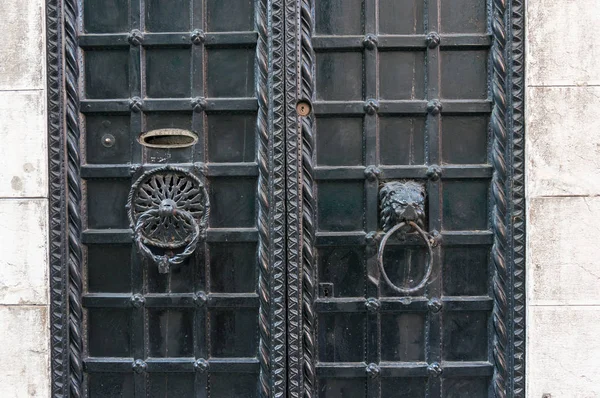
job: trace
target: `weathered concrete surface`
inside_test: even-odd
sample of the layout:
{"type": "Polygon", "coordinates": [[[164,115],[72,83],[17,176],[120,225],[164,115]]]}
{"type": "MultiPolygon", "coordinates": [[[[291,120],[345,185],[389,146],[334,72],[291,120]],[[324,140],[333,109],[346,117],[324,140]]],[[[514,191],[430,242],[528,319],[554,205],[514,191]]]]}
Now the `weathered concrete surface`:
{"type": "Polygon", "coordinates": [[[527,5],[527,38],[528,47],[527,72],[529,84],[536,86],[568,85],[600,85],[600,47],[597,43],[597,31],[600,21],[599,5],[597,0],[528,0],[527,5]]]}
{"type": "Polygon", "coordinates": [[[548,197],[548,198],[532,198],[529,203],[529,216],[531,221],[529,225],[529,251],[531,258],[528,276],[529,288],[529,303],[533,305],[600,305],[600,269],[598,235],[597,231],[600,225],[600,197],[548,197]]]}
{"type": "Polygon", "coordinates": [[[47,306],[0,306],[0,361],[0,384],[1,388],[0,395],[4,398],[45,398],[50,396],[49,385],[49,352],[48,345],[49,339],[47,306]]]}
{"type": "Polygon", "coordinates": [[[31,91],[0,91],[0,171],[0,198],[13,197],[47,197],[47,167],[46,144],[45,93],[42,89],[31,91]]]}
{"type": "Polygon", "coordinates": [[[43,55],[45,42],[44,8],[45,0],[1,0],[0,5],[0,37],[2,37],[2,44],[0,48],[0,90],[35,89],[43,89],[45,83],[44,70],[45,60],[43,55]]]}
{"type": "Polygon", "coordinates": [[[0,265],[0,398],[46,398],[50,396],[49,357],[47,246],[47,152],[45,120],[45,57],[44,0],[0,0],[0,35],[2,42],[0,49],[0,246],[3,254],[0,265]]]}
{"type": "Polygon", "coordinates": [[[590,195],[600,194],[600,119],[598,115],[600,107],[600,87],[529,87],[528,92],[527,151],[528,183],[528,191],[531,196],[590,195]]]}
{"type": "Polygon", "coordinates": [[[600,106],[600,46],[594,38],[600,21],[600,5],[597,0],[529,0],[527,18],[527,85],[526,122],[527,160],[526,164],[528,216],[527,229],[528,306],[527,329],[527,397],[576,398],[600,397],[600,339],[600,245],[597,238],[600,224],[600,106]]]}
{"type": "Polygon", "coordinates": [[[529,339],[528,356],[530,364],[528,368],[529,388],[527,396],[531,398],[542,398],[544,394],[551,394],[551,398],[591,398],[600,397],[600,362],[597,357],[600,350],[599,332],[600,328],[600,308],[596,306],[534,306],[529,312],[529,336],[535,336],[535,340],[529,339]]]}
{"type": "Polygon", "coordinates": [[[0,259],[0,304],[47,304],[48,289],[47,270],[47,236],[48,232],[47,219],[47,201],[43,199],[15,199],[13,200],[0,200],[0,218],[3,222],[0,231],[0,245],[4,254],[0,259]]]}

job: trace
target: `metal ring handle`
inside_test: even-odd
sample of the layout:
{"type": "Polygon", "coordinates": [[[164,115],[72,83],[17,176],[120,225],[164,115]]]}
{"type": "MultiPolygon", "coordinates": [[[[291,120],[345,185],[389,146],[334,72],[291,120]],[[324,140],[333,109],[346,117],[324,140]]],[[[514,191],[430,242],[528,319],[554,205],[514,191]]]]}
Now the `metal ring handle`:
{"type": "Polygon", "coordinates": [[[377,261],[382,275],[386,283],[395,291],[399,293],[413,293],[423,288],[427,282],[432,272],[432,265],[433,253],[432,246],[429,240],[427,233],[420,228],[417,224],[411,221],[398,223],[388,231],[384,236],[380,244],[377,257],[377,261]],[[410,225],[415,230],[416,230],[426,244],[428,249],[428,257],[427,259],[425,273],[419,284],[414,287],[405,288],[396,286],[389,278],[385,270],[383,262],[383,253],[387,242],[390,237],[402,227],[407,225],[410,225]]]}
{"type": "Polygon", "coordinates": [[[170,257],[166,255],[157,255],[152,252],[145,243],[142,231],[146,221],[155,217],[160,216],[160,210],[156,209],[151,209],[139,215],[134,230],[136,243],[141,253],[158,265],[159,273],[168,273],[170,265],[181,264],[187,258],[192,255],[200,238],[200,228],[193,215],[186,211],[177,209],[173,209],[173,215],[178,215],[184,218],[192,225],[193,229],[192,237],[182,252],[170,257]]]}

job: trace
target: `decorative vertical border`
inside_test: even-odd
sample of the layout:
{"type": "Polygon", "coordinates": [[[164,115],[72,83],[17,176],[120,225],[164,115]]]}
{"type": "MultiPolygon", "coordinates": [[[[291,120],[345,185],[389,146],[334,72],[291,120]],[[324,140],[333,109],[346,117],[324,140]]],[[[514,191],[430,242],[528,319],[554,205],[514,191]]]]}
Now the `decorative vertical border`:
{"type": "Polygon", "coordinates": [[[526,304],[525,239],[526,235],[525,192],[525,125],[524,121],[525,91],[525,0],[512,0],[508,20],[510,36],[511,78],[511,97],[510,101],[512,116],[511,124],[512,142],[511,154],[512,174],[512,268],[512,350],[512,389],[514,398],[525,398],[526,389],[525,385],[526,369],[525,363],[526,337],[526,304]]]}
{"type": "Polygon", "coordinates": [[[258,237],[258,272],[259,312],[258,318],[259,334],[259,360],[260,366],[259,381],[260,397],[268,397],[270,393],[271,352],[270,337],[271,305],[270,293],[271,287],[270,268],[271,258],[270,253],[271,231],[270,224],[271,220],[269,204],[271,197],[271,191],[269,183],[269,177],[271,165],[271,139],[269,131],[269,91],[267,86],[269,81],[269,67],[270,59],[269,54],[270,36],[267,18],[268,14],[268,0],[257,0],[256,5],[255,25],[258,32],[258,38],[256,50],[257,69],[256,88],[256,94],[258,101],[256,132],[258,140],[258,150],[257,154],[258,166],[258,215],[257,219],[258,237]]]}
{"type": "MultiPolygon", "coordinates": [[[[303,356],[301,360],[303,367],[303,395],[308,398],[317,396],[315,380],[316,374],[315,364],[316,360],[315,349],[315,324],[314,301],[316,297],[315,288],[315,256],[314,252],[315,230],[315,217],[316,207],[314,193],[314,118],[314,111],[307,116],[301,118],[299,139],[300,143],[300,157],[299,168],[301,176],[300,189],[301,223],[301,271],[300,275],[302,296],[302,331],[303,356]]],[[[314,101],[314,61],[315,57],[312,45],[313,23],[313,0],[300,0],[300,29],[299,36],[300,40],[299,53],[300,83],[299,100],[314,101]]]]}
{"type": "Polygon", "coordinates": [[[297,45],[298,25],[298,0],[285,0],[285,66],[286,102],[285,106],[286,124],[286,161],[287,195],[286,199],[287,225],[287,301],[288,305],[287,320],[288,338],[287,343],[288,351],[287,368],[288,396],[295,398],[299,397],[303,388],[301,358],[302,360],[301,319],[301,300],[302,296],[301,287],[300,267],[302,254],[300,248],[301,234],[300,229],[301,211],[299,191],[300,178],[299,171],[299,153],[300,143],[298,137],[299,122],[295,107],[298,97],[297,91],[299,86],[298,77],[297,45]]]}
{"type": "Polygon", "coordinates": [[[51,382],[51,393],[53,397],[81,397],[83,375],[82,348],[81,263],[82,257],[80,205],[81,197],[79,129],[79,107],[78,86],[79,74],[77,32],[78,4],[76,0],[46,0],[47,49],[48,129],[49,157],[49,210],[50,292],[51,382]]]}
{"type": "Polygon", "coordinates": [[[82,326],[83,318],[83,311],[81,298],[83,289],[82,274],[82,257],[83,253],[81,239],[82,226],[81,215],[81,199],[82,193],[80,171],[81,164],[80,155],[79,102],[79,69],[78,22],[78,0],[64,0],[63,4],[64,24],[64,52],[65,112],[66,176],[67,231],[68,245],[66,254],[68,279],[69,357],[69,383],[70,397],[79,398],[83,396],[83,330],[82,326]]]}
{"type": "Polygon", "coordinates": [[[64,51],[62,47],[63,37],[62,5],[61,0],[46,0],[47,76],[48,147],[49,195],[49,268],[50,290],[50,328],[51,350],[51,397],[56,398],[67,397],[68,378],[70,373],[68,368],[69,354],[67,323],[67,274],[64,262],[67,243],[66,238],[65,213],[66,213],[64,183],[65,179],[63,130],[64,126],[63,114],[64,110],[63,91],[63,61],[64,51]]]}
{"type": "Polygon", "coordinates": [[[314,51],[312,45],[313,23],[313,0],[286,0],[286,90],[287,182],[287,211],[288,225],[287,229],[288,289],[288,396],[294,398],[302,396],[308,398],[316,396],[315,385],[315,315],[314,311],[315,287],[315,259],[314,248],[315,226],[314,169],[313,149],[314,145],[314,115],[312,111],[308,116],[299,117],[296,111],[297,101],[314,101],[314,51]]]}
{"type": "Polygon", "coordinates": [[[284,116],[285,90],[283,74],[283,63],[284,11],[281,0],[257,0],[256,5],[256,27],[258,31],[258,42],[256,52],[257,68],[256,91],[259,106],[257,118],[258,158],[259,177],[258,182],[258,230],[259,234],[258,253],[259,279],[259,358],[260,366],[259,385],[261,397],[284,397],[286,386],[286,313],[285,224],[285,141],[284,116]]]}
{"type": "Polygon", "coordinates": [[[500,398],[507,397],[509,382],[509,319],[510,255],[509,250],[510,228],[510,209],[508,183],[510,174],[507,149],[509,136],[507,126],[507,114],[509,110],[507,86],[508,78],[507,52],[506,48],[507,40],[506,18],[507,0],[493,0],[492,9],[492,33],[493,37],[492,56],[492,112],[491,116],[492,146],[491,162],[493,167],[492,183],[492,225],[493,243],[491,251],[492,262],[494,266],[493,285],[493,308],[492,312],[493,328],[493,336],[492,340],[494,371],[492,383],[495,397],[500,398]]]}
{"type": "Polygon", "coordinates": [[[271,211],[269,227],[271,231],[271,248],[270,252],[271,260],[271,314],[270,319],[271,341],[271,359],[272,367],[270,375],[271,385],[271,393],[268,397],[281,398],[286,397],[286,357],[287,351],[286,342],[287,338],[286,285],[286,223],[285,202],[286,192],[285,167],[286,163],[285,152],[285,96],[284,53],[285,17],[283,0],[269,0],[268,5],[269,23],[271,34],[271,38],[269,42],[269,79],[267,84],[269,92],[269,121],[271,141],[270,158],[270,201],[271,211]]]}

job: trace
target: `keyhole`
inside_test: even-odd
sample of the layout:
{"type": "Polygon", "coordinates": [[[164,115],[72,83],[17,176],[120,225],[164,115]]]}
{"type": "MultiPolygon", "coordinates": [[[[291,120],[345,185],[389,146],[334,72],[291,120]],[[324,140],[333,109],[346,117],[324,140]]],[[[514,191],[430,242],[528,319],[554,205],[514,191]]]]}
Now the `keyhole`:
{"type": "Polygon", "coordinates": [[[320,296],[325,298],[334,297],[334,293],[333,284],[331,283],[322,283],[320,284],[319,285],[319,294],[320,296]]]}
{"type": "Polygon", "coordinates": [[[311,106],[309,102],[305,101],[301,101],[297,103],[297,111],[298,115],[303,117],[308,115],[311,111],[311,106]]]}

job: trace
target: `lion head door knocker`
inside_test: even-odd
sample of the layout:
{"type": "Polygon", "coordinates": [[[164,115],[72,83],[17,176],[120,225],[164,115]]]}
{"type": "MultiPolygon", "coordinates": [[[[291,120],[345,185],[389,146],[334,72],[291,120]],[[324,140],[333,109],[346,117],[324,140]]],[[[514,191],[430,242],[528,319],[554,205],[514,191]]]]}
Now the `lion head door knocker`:
{"type": "Polygon", "coordinates": [[[380,209],[380,221],[385,234],[380,243],[377,258],[380,271],[386,283],[396,292],[406,294],[415,292],[423,288],[431,275],[433,254],[432,245],[432,240],[428,233],[423,230],[425,222],[425,206],[426,192],[424,184],[414,181],[394,181],[386,182],[381,185],[379,193],[380,209]],[[386,244],[389,238],[396,233],[407,234],[415,232],[418,234],[426,244],[428,253],[425,271],[422,279],[415,287],[403,287],[397,286],[388,278],[383,262],[383,255],[386,244]]]}
{"type": "Polygon", "coordinates": [[[130,224],[134,234],[134,239],[140,253],[147,259],[157,265],[160,273],[168,273],[171,266],[180,264],[193,254],[199,241],[205,238],[209,209],[209,201],[206,189],[201,179],[185,169],[169,166],[147,171],[138,178],[131,188],[127,205],[130,224]]]}

